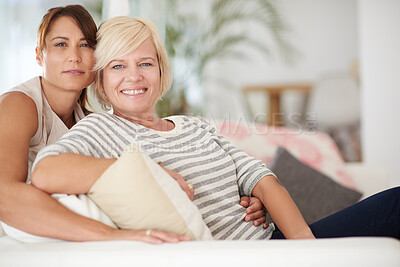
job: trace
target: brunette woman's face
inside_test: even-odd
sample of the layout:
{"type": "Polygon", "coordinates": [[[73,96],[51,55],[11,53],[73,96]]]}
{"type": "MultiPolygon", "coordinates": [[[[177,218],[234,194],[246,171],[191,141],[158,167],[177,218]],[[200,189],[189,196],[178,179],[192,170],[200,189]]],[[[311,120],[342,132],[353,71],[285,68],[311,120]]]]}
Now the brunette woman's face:
{"type": "Polygon", "coordinates": [[[56,19],[52,22],[49,31],[45,37],[45,47],[42,52],[37,51],[37,61],[43,68],[43,72],[44,84],[49,87],[61,90],[75,90],[79,91],[88,86],[94,81],[94,74],[92,70],[94,64],[94,50],[89,45],[82,32],[73,18],[68,16],[64,16],[56,19]]]}

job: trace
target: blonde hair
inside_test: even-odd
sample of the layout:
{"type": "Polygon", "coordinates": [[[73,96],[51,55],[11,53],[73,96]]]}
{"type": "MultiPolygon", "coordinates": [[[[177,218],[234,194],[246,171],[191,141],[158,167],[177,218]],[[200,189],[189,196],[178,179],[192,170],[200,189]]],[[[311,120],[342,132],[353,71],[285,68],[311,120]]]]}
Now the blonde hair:
{"type": "Polygon", "coordinates": [[[145,40],[150,39],[155,47],[160,70],[160,97],[168,90],[172,83],[171,68],[166,50],[156,27],[151,21],[143,18],[133,18],[122,16],[118,16],[106,20],[101,24],[97,33],[97,45],[95,51],[95,55],[96,63],[94,67],[95,78],[92,89],[99,102],[105,110],[110,110],[111,104],[104,93],[103,86],[103,69],[112,61],[119,57],[129,54],[139,47],[145,40]]]}

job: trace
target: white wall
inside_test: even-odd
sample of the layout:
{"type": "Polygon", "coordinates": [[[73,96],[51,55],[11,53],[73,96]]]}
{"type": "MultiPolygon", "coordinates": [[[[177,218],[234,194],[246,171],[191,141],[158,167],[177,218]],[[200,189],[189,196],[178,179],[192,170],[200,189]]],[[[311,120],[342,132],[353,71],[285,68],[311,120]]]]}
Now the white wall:
{"type": "MultiPolygon", "coordinates": [[[[0,82],[0,94],[25,81],[35,76],[42,74],[42,68],[36,63],[35,53],[37,29],[43,16],[49,8],[71,4],[80,4],[84,6],[90,11],[92,6],[90,2],[96,2],[96,0],[27,0],[0,0],[0,82]]],[[[98,17],[92,12],[93,17],[98,24],[98,17]]]]}
{"type": "Polygon", "coordinates": [[[399,103],[400,99],[400,1],[396,0],[359,0],[359,19],[360,41],[361,74],[362,88],[362,133],[363,155],[365,161],[374,164],[380,164],[386,168],[388,172],[390,185],[400,185],[400,107],[399,103]]]}
{"type": "MultiPolygon", "coordinates": [[[[278,82],[316,81],[323,74],[349,71],[350,66],[358,56],[357,19],[357,0],[280,0],[275,1],[284,20],[292,30],[288,36],[294,45],[301,53],[294,64],[287,64],[279,57],[275,55],[268,60],[258,54],[249,52],[247,60],[224,62],[213,66],[212,71],[230,81],[232,85],[228,88],[214,85],[208,88],[211,94],[215,95],[208,103],[217,115],[228,112],[233,115],[237,109],[236,103],[240,102],[232,92],[237,92],[247,85],[262,84],[278,82]],[[233,98],[223,106],[216,92],[226,93],[224,98],[233,98]]],[[[267,103],[257,96],[253,103],[255,111],[264,112],[267,103]]],[[[250,28],[252,35],[267,43],[269,39],[261,29],[250,28]]],[[[289,109],[293,102],[289,101],[285,109],[289,109]]],[[[249,25],[243,25],[245,31],[249,25]]]]}
{"type": "Polygon", "coordinates": [[[10,89],[20,83],[42,73],[40,66],[36,62],[35,56],[36,38],[36,32],[42,16],[45,10],[38,5],[37,1],[30,2],[26,1],[0,1],[0,18],[1,16],[0,33],[1,38],[0,47],[0,79],[1,83],[0,88],[0,94],[10,89]],[[21,12],[24,10],[29,10],[29,12],[21,12]]]}

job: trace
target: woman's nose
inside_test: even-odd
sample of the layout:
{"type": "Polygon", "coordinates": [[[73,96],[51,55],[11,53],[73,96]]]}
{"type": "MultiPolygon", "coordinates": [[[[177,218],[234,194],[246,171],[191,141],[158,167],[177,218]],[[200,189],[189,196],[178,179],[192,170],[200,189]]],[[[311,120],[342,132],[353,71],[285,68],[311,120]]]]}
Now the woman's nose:
{"type": "Polygon", "coordinates": [[[70,48],[70,50],[68,56],[68,60],[71,62],[81,62],[82,58],[80,52],[78,48],[70,48]]]}
{"type": "Polygon", "coordinates": [[[140,69],[139,71],[138,67],[132,67],[128,69],[128,80],[133,81],[139,81],[143,78],[141,72],[140,74],[140,69]]]}

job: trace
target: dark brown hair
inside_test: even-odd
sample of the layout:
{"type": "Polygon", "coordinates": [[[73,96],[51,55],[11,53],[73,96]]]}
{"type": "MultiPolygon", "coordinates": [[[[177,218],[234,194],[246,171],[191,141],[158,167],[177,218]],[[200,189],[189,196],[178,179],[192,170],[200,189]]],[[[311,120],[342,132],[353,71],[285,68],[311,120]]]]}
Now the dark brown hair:
{"type": "MultiPolygon", "coordinates": [[[[73,18],[82,32],[87,41],[90,46],[94,49],[96,45],[96,37],[97,27],[92,17],[88,11],[84,7],[80,5],[68,5],[64,7],[57,7],[49,9],[47,13],[43,17],[37,31],[37,46],[39,51],[42,52],[45,47],[45,38],[54,20],[60,17],[67,16],[73,18]]],[[[86,115],[90,112],[86,108],[86,103],[90,105],[87,98],[87,88],[84,88],[82,92],[78,101],[83,110],[86,115]]]]}

